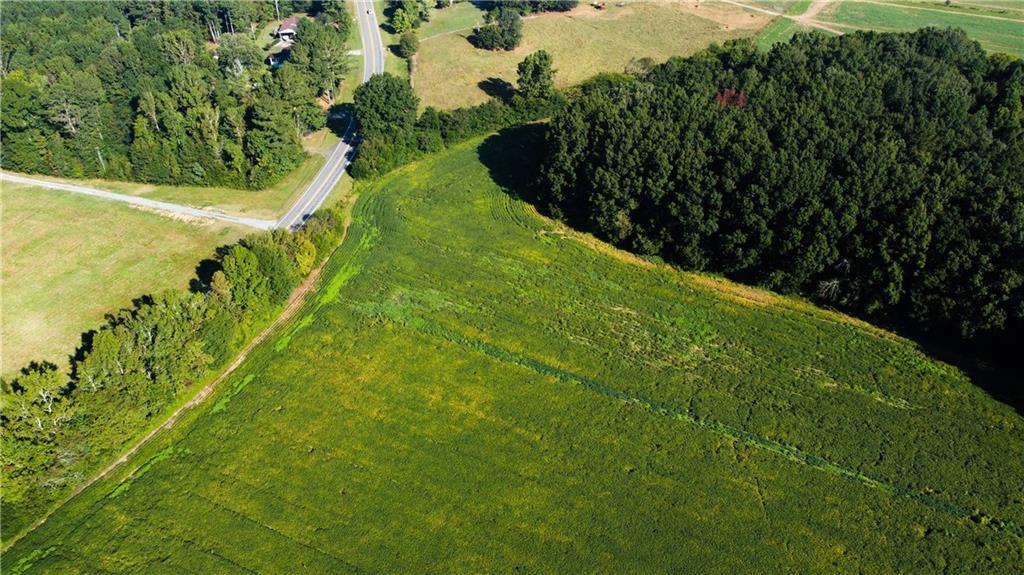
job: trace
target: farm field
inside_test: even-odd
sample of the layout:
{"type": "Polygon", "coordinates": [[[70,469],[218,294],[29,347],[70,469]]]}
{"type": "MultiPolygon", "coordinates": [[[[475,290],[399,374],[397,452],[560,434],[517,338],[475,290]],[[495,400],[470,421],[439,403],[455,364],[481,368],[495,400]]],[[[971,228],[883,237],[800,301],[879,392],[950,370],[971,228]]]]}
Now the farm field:
{"type": "Polygon", "coordinates": [[[967,377],[887,332],[795,299],[638,259],[544,218],[505,190],[519,191],[536,146],[535,127],[465,143],[361,186],[348,239],[325,268],[320,288],[293,322],[261,345],[212,398],[114,474],[70,502],[3,554],[8,572],[605,572],[1013,572],[1024,560],[1024,418],[971,384],[967,377]]]}
{"type": "Polygon", "coordinates": [[[216,247],[232,242],[246,233],[246,229],[218,223],[177,220],[123,204],[70,193],[3,182],[2,203],[2,283],[2,362],[0,374],[7,375],[33,360],[46,360],[63,366],[80,341],[81,333],[102,323],[104,315],[131,304],[132,298],[170,288],[185,287],[200,260],[212,254],[216,247]]]}
{"type": "Polygon", "coordinates": [[[559,86],[573,85],[600,72],[621,72],[633,58],[650,57],[660,62],[671,56],[691,54],[713,43],[753,35],[770,23],[772,17],[722,3],[684,3],[653,1],[629,3],[621,7],[609,2],[606,10],[598,11],[584,3],[569,13],[548,13],[526,17],[523,22],[524,37],[521,45],[513,51],[490,51],[474,48],[467,40],[481,11],[468,4],[434,12],[431,21],[423,25],[421,46],[412,80],[423,107],[430,106],[445,109],[476,104],[487,100],[489,96],[481,85],[494,78],[515,84],[517,64],[534,51],[544,49],[552,54],[557,72],[555,79],[559,86]]]}
{"type": "Polygon", "coordinates": [[[947,7],[944,2],[932,0],[848,0],[830,4],[818,14],[817,19],[824,23],[833,24],[847,31],[866,29],[882,31],[910,31],[927,26],[962,28],[969,37],[978,41],[987,50],[993,52],[1005,52],[1019,57],[1024,56],[1024,4],[1014,1],[956,1],[947,7]]]}

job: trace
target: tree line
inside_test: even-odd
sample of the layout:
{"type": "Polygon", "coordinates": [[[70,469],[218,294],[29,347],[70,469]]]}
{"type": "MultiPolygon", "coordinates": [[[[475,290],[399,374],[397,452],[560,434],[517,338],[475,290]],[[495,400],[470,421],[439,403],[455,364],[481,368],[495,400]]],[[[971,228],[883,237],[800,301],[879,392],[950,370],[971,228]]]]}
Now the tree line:
{"type": "Polygon", "coordinates": [[[83,335],[82,345],[75,352],[66,373],[49,363],[32,363],[10,380],[0,380],[2,389],[0,417],[0,458],[4,471],[3,507],[6,534],[15,534],[45,512],[47,508],[154,421],[186,390],[203,383],[225,366],[232,356],[275,316],[294,288],[341,242],[345,219],[339,209],[317,211],[298,233],[279,230],[251,235],[233,245],[221,248],[189,290],[172,290],[135,300],[132,307],[108,316],[104,325],[83,335]]]}
{"type": "Polygon", "coordinates": [[[349,65],[345,44],[352,27],[349,13],[341,0],[257,2],[198,0],[190,2],[151,2],[130,0],[113,2],[22,2],[5,5],[2,31],[4,39],[0,62],[3,95],[0,106],[4,143],[3,168],[77,178],[92,177],[170,184],[209,185],[259,189],[270,185],[294,168],[305,156],[300,139],[303,134],[323,126],[325,117],[316,97],[329,104],[349,65]],[[301,20],[298,38],[285,65],[273,71],[264,61],[264,46],[257,45],[257,32],[278,12],[301,11],[317,16],[301,20]]]}
{"type": "Polygon", "coordinates": [[[354,116],[360,127],[363,140],[350,167],[350,172],[354,178],[366,178],[382,174],[408,162],[472,136],[548,116],[561,105],[562,97],[554,88],[554,70],[551,55],[542,50],[528,56],[518,66],[518,90],[507,85],[504,95],[475,106],[446,111],[428,107],[418,116],[419,99],[407,81],[388,73],[376,75],[356,89],[354,96],[354,116]]]}
{"type": "Polygon", "coordinates": [[[877,319],[905,324],[916,330],[963,337],[1018,332],[1024,313],[1024,62],[1003,54],[988,55],[960,30],[923,29],[910,34],[857,33],[836,37],[803,33],[765,53],[742,41],[655,66],[642,62],[631,75],[604,75],[578,88],[551,121],[538,193],[543,206],[553,214],[640,254],[656,255],[687,268],[714,271],[783,292],[797,293],[877,319]]]}

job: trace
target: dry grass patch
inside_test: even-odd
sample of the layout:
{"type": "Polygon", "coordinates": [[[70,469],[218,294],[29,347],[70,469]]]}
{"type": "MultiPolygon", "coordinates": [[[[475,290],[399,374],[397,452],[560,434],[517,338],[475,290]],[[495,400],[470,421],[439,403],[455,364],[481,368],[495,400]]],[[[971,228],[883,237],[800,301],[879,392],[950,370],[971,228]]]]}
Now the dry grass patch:
{"type": "MultiPolygon", "coordinates": [[[[569,13],[550,13],[530,17],[524,20],[524,38],[520,47],[510,52],[495,52],[476,49],[467,41],[473,30],[463,30],[429,38],[422,42],[413,79],[422,105],[447,109],[481,103],[489,97],[479,84],[492,77],[515,83],[516,65],[527,55],[542,48],[554,56],[558,86],[574,85],[600,72],[622,71],[633,58],[650,57],[660,62],[671,56],[691,54],[716,42],[754,35],[771,21],[770,16],[750,12],[727,4],[660,2],[631,2],[621,7],[610,4],[606,10],[599,12],[585,3],[569,13]]],[[[446,17],[444,11],[437,11],[433,18],[439,21],[446,17]]],[[[441,30],[443,22],[434,25],[441,30]]]]}
{"type": "Polygon", "coordinates": [[[170,288],[185,288],[198,262],[212,254],[215,247],[235,241],[245,233],[245,229],[221,223],[182,221],[123,204],[72,193],[12,184],[4,181],[0,203],[2,207],[2,265],[0,269],[2,354],[0,372],[7,375],[32,360],[44,360],[64,365],[68,354],[79,343],[81,332],[99,325],[105,314],[130,305],[132,298],[170,288]]]}

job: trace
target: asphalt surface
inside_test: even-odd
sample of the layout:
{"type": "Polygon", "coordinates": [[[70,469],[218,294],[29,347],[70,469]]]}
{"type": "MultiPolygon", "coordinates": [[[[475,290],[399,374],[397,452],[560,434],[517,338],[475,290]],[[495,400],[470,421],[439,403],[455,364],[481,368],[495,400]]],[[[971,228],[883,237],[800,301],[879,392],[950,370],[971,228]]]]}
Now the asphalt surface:
{"type": "MultiPolygon", "coordinates": [[[[111,192],[74,184],[56,182],[19,175],[0,172],[0,179],[23,184],[83,194],[110,200],[119,201],[183,216],[218,220],[260,229],[286,228],[293,230],[299,228],[311,214],[319,208],[343,175],[351,160],[356,139],[354,123],[350,120],[340,142],[329,150],[327,161],[304,192],[279,220],[266,220],[233,215],[215,210],[198,208],[135,196],[111,192]]],[[[367,81],[372,75],[384,72],[385,48],[379,32],[379,26],[372,2],[367,0],[355,0],[356,16],[363,48],[362,53],[364,62],[362,81],[367,81]]]]}
{"type": "MultiPolygon", "coordinates": [[[[293,230],[299,228],[311,214],[319,208],[340,179],[351,160],[355,134],[351,119],[341,141],[332,148],[324,165],[313,181],[288,211],[278,222],[277,226],[293,230]]],[[[383,73],[385,53],[376,14],[371,1],[357,0],[355,4],[357,21],[362,45],[362,53],[364,62],[362,81],[366,82],[375,74],[383,73]]]]}

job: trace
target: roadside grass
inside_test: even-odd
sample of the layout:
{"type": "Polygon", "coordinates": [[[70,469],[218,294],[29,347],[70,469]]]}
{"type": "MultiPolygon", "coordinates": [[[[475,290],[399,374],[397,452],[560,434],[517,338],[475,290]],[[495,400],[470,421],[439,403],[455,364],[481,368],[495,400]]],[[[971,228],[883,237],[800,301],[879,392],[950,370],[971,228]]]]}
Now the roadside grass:
{"type": "MultiPolygon", "coordinates": [[[[351,68],[344,78],[335,99],[335,104],[352,102],[355,89],[361,82],[364,63],[362,55],[354,55],[350,57],[351,68]]],[[[346,6],[350,13],[353,19],[352,24],[352,30],[348,42],[348,46],[349,50],[362,50],[361,36],[356,17],[356,8],[354,3],[350,2],[346,2],[346,6]]]]}
{"type": "Polygon", "coordinates": [[[948,8],[944,3],[933,1],[881,0],[875,1],[847,0],[829,5],[818,16],[819,21],[836,25],[849,31],[864,29],[883,31],[910,31],[926,26],[962,28],[970,38],[977,40],[987,51],[1004,52],[1020,57],[1024,56],[1024,11],[1019,3],[979,2],[966,2],[954,1],[948,8]]]}
{"type": "Polygon", "coordinates": [[[200,208],[209,208],[232,214],[264,219],[275,219],[283,215],[314,178],[325,162],[329,147],[338,141],[338,137],[326,128],[308,135],[302,143],[310,155],[296,168],[271,187],[261,190],[249,190],[219,187],[185,186],[165,185],[97,179],[74,180],[44,175],[29,175],[37,179],[78,184],[118,193],[150,198],[200,208]]]}
{"type": "Polygon", "coordinates": [[[402,78],[409,78],[409,71],[407,61],[397,55],[396,50],[401,35],[391,33],[388,23],[388,18],[384,15],[388,4],[383,0],[374,0],[373,7],[376,13],[380,33],[384,48],[385,56],[384,71],[402,78]]]}
{"type": "Polygon", "coordinates": [[[621,7],[610,1],[605,10],[597,10],[584,3],[569,13],[548,13],[524,18],[524,37],[521,46],[511,52],[474,49],[467,39],[473,32],[462,25],[476,18],[469,5],[434,11],[431,22],[425,24],[413,82],[422,105],[446,109],[477,104],[487,100],[486,84],[499,80],[515,84],[517,64],[530,53],[543,48],[552,54],[556,71],[556,83],[562,87],[578,83],[600,72],[621,72],[633,58],[648,57],[660,62],[671,56],[691,54],[713,43],[735,38],[752,36],[771,21],[770,17],[727,4],[653,1],[649,2],[631,2],[621,7]],[[449,32],[453,28],[460,31],[432,36],[426,32],[433,30],[449,32]]]}
{"type": "Polygon", "coordinates": [[[915,572],[1010,572],[1023,558],[1024,418],[990,398],[953,367],[931,360],[907,340],[803,301],[637,258],[538,215],[517,196],[535,158],[535,127],[465,143],[366,184],[360,183],[348,238],[326,266],[318,292],[282,331],[259,346],[208,403],[148,445],[123,468],[59,509],[48,521],[4,553],[10,573],[95,571],[278,572],[387,572],[915,572]]]}
{"type": "Polygon", "coordinates": [[[71,193],[3,182],[2,203],[2,266],[0,313],[2,317],[2,351],[0,374],[8,375],[33,360],[49,361],[65,367],[68,356],[80,342],[81,333],[100,324],[105,314],[130,305],[132,298],[170,288],[185,287],[200,260],[213,254],[214,248],[232,242],[246,233],[247,229],[219,223],[187,221],[113,202],[71,193]]]}

